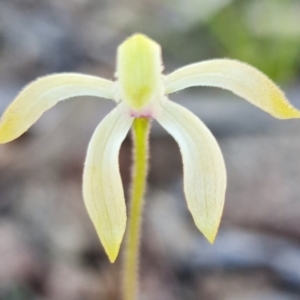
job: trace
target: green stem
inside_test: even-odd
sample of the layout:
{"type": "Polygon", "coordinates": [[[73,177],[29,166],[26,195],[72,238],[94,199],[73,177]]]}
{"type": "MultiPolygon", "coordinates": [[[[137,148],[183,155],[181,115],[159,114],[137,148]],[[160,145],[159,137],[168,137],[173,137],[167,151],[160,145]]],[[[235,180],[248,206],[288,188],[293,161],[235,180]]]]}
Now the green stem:
{"type": "Polygon", "coordinates": [[[131,196],[130,211],[127,232],[127,241],[125,251],[123,277],[123,300],[133,300],[138,299],[138,288],[139,266],[139,256],[140,236],[144,193],[145,195],[147,173],[148,169],[148,157],[150,122],[148,118],[136,118],[133,123],[132,131],[133,141],[133,162],[132,185],[131,196]]]}

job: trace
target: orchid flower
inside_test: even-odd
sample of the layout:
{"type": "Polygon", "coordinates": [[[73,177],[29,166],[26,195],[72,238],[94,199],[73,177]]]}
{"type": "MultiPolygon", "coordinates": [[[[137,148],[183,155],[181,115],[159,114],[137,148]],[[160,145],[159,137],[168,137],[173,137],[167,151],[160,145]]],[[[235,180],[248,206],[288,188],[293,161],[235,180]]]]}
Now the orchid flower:
{"type": "Polygon", "coordinates": [[[261,72],[251,66],[235,60],[225,59],[210,60],[185,66],[167,75],[162,74],[163,69],[160,45],[142,34],[136,34],[124,41],[118,48],[116,80],[112,81],[94,76],[72,73],[55,74],[39,78],[24,88],[4,113],[0,125],[0,143],[6,143],[15,139],[21,135],[46,111],[62,100],[78,96],[94,96],[110,99],[117,103],[116,107],[103,119],[94,132],[88,147],[83,176],[83,195],[86,208],[109,258],[112,263],[117,257],[126,227],[126,209],[123,188],[119,170],[118,156],[121,144],[128,132],[135,118],[144,118],[155,119],[165,130],[171,134],[178,144],[181,152],[184,170],[184,191],[187,204],[196,225],[210,242],[214,241],[219,225],[223,209],[226,185],[226,173],[224,161],[219,146],[208,128],[192,112],[168,99],[167,95],[192,86],[209,86],[227,89],[277,118],[281,119],[300,118],[300,112],[291,105],[277,86],[261,72]]]}

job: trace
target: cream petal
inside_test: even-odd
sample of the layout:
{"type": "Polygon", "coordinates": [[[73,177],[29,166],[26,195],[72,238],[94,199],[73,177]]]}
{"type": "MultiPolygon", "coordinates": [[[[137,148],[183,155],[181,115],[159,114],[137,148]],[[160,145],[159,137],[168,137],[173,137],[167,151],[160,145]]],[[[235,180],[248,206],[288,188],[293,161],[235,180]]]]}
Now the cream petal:
{"type": "Polygon", "coordinates": [[[221,218],[224,204],[226,185],[226,170],[222,154],[218,145],[215,139],[207,127],[191,112],[185,108],[168,100],[163,105],[163,109],[160,115],[158,115],[157,120],[174,138],[179,145],[183,160],[184,188],[185,195],[188,207],[192,215],[196,225],[199,229],[212,244],[217,233],[221,218]]]}
{"type": "Polygon", "coordinates": [[[77,96],[96,96],[106,98],[113,99],[113,82],[94,76],[72,73],[61,73],[63,74],[58,74],[42,77],[34,81],[24,88],[6,110],[0,122],[0,143],[5,143],[15,139],[25,132],[32,124],[36,122],[41,115],[60,101],[69,98],[77,96]]]}
{"type": "Polygon", "coordinates": [[[96,129],[89,144],[85,164],[83,176],[83,195],[86,207],[90,217],[95,227],[100,239],[111,262],[114,262],[118,254],[126,226],[126,209],[123,188],[119,170],[119,164],[118,157],[121,144],[129,130],[131,126],[133,119],[122,113],[122,105],[118,105],[115,109],[106,116],[96,129]]]}
{"type": "Polygon", "coordinates": [[[189,65],[179,69],[165,77],[165,82],[166,94],[172,93],[192,86],[208,86],[217,87],[229,90],[241,97],[244,98],[254,105],[269,113],[273,116],[280,119],[300,118],[300,111],[293,107],[288,101],[281,90],[265,75],[250,65],[235,60],[223,59],[215,59],[189,65]]]}

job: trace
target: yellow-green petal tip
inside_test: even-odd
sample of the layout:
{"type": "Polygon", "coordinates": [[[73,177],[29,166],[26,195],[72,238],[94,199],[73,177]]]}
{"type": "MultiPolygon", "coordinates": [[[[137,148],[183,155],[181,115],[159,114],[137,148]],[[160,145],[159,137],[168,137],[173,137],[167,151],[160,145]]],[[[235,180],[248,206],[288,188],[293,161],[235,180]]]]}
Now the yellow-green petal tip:
{"type": "Polygon", "coordinates": [[[17,132],[19,131],[18,128],[13,124],[18,124],[19,122],[18,123],[15,116],[14,118],[5,114],[2,118],[0,124],[0,144],[2,144],[7,143],[15,139],[21,135],[22,133],[17,132]]]}
{"type": "Polygon", "coordinates": [[[109,244],[111,245],[106,245],[105,250],[110,262],[113,263],[114,263],[118,255],[120,247],[120,244],[109,244]]]}
{"type": "Polygon", "coordinates": [[[213,244],[215,241],[217,235],[218,229],[218,227],[216,228],[210,225],[211,226],[207,226],[207,228],[203,228],[203,225],[200,230],[200,228],[201,227],[196,225],[200,231],[201,231],[204,236],[209,242],[209,243],[213,244]]]}

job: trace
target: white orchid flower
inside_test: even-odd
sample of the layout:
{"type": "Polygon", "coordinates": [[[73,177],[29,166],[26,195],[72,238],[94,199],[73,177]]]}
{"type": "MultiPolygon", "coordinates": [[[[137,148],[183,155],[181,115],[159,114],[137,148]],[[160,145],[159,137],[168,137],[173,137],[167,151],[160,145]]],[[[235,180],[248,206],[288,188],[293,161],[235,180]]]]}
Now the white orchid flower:
{"type": "Polygon", "coordinates": [[[109,258],[113,262],[117,257],[126,227],[126,209],[123,188],[119,170],[118,156],[121,144],[128,132],[134,119],[141,117],[155,119],[174,137],[180,147],[184,169],[184,191],[188,207],[198,228],[210,242],[214,241],[219,225],[223,209],[226,185],[226,173],[224,161],[218,144],[209,130],[192,112],[168,99],[167,95],[192,86],[213,86],[229,90],[277,118],[284,119],[300,117],[300,112],[291,105],[277,86],[261,72],[244,63],[227,59],[216,59],[192,64],[179,69],[168,75],[162,75],[163,68],[160,45],[142,34],[136,34],[126,40],[119,46],[117,56],[117,78],[115,82],[97,77],[73,73],[54,74],[40,78],[25,87],[5,112],[0,123],[0,142],[5,143],[15,139],[21,135],[46,111],[62,100],[78,96],[96,96],[113,100],[118,104],[101,122],[95,130],[88,147],[83,176],[83,194],[86,208],[109,258]]]}

